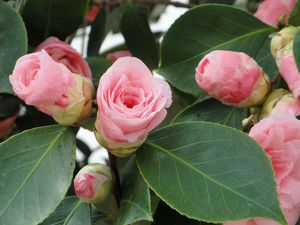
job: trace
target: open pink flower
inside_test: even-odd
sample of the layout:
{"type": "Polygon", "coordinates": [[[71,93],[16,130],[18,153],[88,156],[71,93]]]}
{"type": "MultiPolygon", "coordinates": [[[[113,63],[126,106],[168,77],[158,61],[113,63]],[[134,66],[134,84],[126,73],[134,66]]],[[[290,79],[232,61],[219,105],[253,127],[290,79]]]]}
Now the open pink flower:
{"type": "Polygon", "coordinates": [[[216,50],[211,52],[202,58],[197,67],[195,78],[198,85],[205,91],[212,96],[223,102],[225,104],[240,107],[248,107],[260,104],[268,92],[269,88],[269,82],[268,78],[264,73],[260,66],[249,56],[241,52],[237,52],[220,50],[216,50]]]}
{"type": "Polygon", "coordinates": [[[296,0],[265,0],[260,4],[256,13],[255,14],[256,17],[266,23],[272,26],[277,26],[279,22],[279,20],[281,16],[285,16],[286,18],[286,23],[287,25],[288,18],[296,2],[296,0]]]}
{"type": "Polygon", "coordinates": [[[125,156],[136,150],[139,145],[143,142],[149,132],[162,122],[167,113],[166,109],[171,105],[171,91],[169,86],[164,80],[153,77],[149,69],[139,59],[132,57],[124,57],[117,60],[105,73],[100,80],[97,93],[98,113],[98,118],[95,125],[97,138],[100,143],[114,154],[121,156],[125,156]]]}
{"type": "Polygon", "coordinates": [[[14,91],[18,97],[25,101],[26,104],[34,106],[41,111],[52,116],[59,123],[65,125],[70,125],[76,122],[86,119],[89,115],[91,111],[93,90],[93,86],[90,80],[79,75],[73,73],[62,64],[56,62],[48,55],[46,51],[42,50],[42,51],[25,55],[18,59],[12,74],[9,77],[11,83],[14,91]]]}
{"type": "Polygon", "coordinates": [[[71,72],[77,74],[90,78],[92,77],[92,74],[90,69],[87,63],[80,54],[79,52],[78,52],[73,48],[71,46],[55,37],[49,37],[42,43],[36,48],[36,51],[40,51],[43,49],[57,62],[64,64],[71,72]]]}
{"type": "MultiPolygon", "coordinates": [[[[299,190],[300,182],[300,122],[294,116],[282,116],[278,117],[269,117],[262,120],[251,129],[249,135],[257,141],[262,147],[270,158],[275,174],[275,178],[281,207],[288,223],[288,225],[295,225],[300,214],[300,188],[299,190]]],[[[280,225],[278,222],[267,219],[255,219],[253,220],[247,220],[236,222],[230,222],[224,224],[226,225],[280,225]]]]}

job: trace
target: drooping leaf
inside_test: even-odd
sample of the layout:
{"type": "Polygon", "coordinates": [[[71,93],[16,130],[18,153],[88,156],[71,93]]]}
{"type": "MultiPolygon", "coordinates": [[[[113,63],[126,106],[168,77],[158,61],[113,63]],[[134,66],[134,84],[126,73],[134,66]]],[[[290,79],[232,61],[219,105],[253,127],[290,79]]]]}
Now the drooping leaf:
{"type": "Polygon", "coordinates": [[[300,24],[300,0],[296,0],[296,2],[293,9],[290,14],[288,21],[289,25],[299,26],[300,24]]]}
{"type": "Polygon", "coordinates": [[[64,199],[50,216],[42,223],[39,225],[91,225],[91,216],[90,205],[85,203],[81,201],[75,196],[65,197],[64,199]]]}
{"type": "Polygon", "coordinates": [[[300,32],[298,32],[295,37],[294,39],[293,46],[293,52],[295,59],[296,64],[299,72],[300,70],[300,32]]]}
{"type": "Polygon", "coordinates": [[[152,190],[165,202],[181,214],[193,219],[218,223],[249,218],[265,217],[276,220],[285,225],[287,224],[281,211],[277,197],[276,185],[271,164],[268,158],[260,146],[247,135],[235,129],[212,123],[195,121],[174,124],[156,131],[149,136],[147,140],[137,152],[137,162],[140,172],[152,190]]]}
{"type": "Polygon", "coordinates": [[[29,44],[32,46],[36,46],[50,36],[54,36],[62,40],[64,40],[69,35],[75,32],[82,23],[85,16],[88,5],[88,0],[42,0],[27,0],[27,1],[24,7],[22,15],[28,32],[29,44]]]}
{"type": "Polygon", "coordinates": [[[195,74],[195,69],[200,60],[209,52],[217,49],[237,51],[242,51],[255,58],[260,52],[262,47],[268,38],[269,34],[273,32],[275,28],[270,27],[260,21],[252,15],[246,12],[230,6],[220,5],[212,5],[208,4],[202,6],[196,7],[188,11],[173,24],[164,37],[161,47],[161,64],[157,72],[162,75],[174,86],[182,91],[197,96],[204,92],[197,86],[194,78],[195,74]]]}
{"type": "Polygon", "coordinates": [[[85,58],[88,63],[93,75],[93,82],[96,89],[99,83],[100,78],[103,74],[112,64],[111,62],[102,57],[96,56],[92,57],[85,58]]]}
{"type": "Polygon", "coordinates": [[[182,111],[174,118],[173,123],[179,122],[192,121],[203,121],[214,122],[222,124],[233,127],[239,129],[242,127],[242,120],[247,117],[247,110],[239,108],[231,107],[223,104],[219,101],[213,98],[209,98],[191,105],[182,111]]]}
{"type": "Polygon", "coordinates": [[[120,214],[115,224],[116,225],[128,225],[143,220],[152,221],[150,198],[149,188],[139,173],[135,163],[135,159],[132,159],[128,164],[125,170],[123,181],[123,197],[121,203],[120,214]]]}
{"type": "Polygon", "coordinates": [[[55,125],[36,128],[24,132],[14,136],[0,144],[0,194],[1,198],[0,211],[0,224],[11,225],[35,225],[43,221],[60,203],[67,191],[71,181],[75,164],[75,142],[74,138],[75,134],[71,128],[55,125]]]}
{"type": "Polygon", "coordinates": [[[18,58],[26,53],[27,49],[27,35],[25,27],[21,17],[13,8],[6,3],[0,0],[0,13],[1,17],[0,24],[0,59],[0,93],[13,93],[11,86],[9,82],[8,77],[12,70],[18,58]]]}
{"type": "Polygon", "coordinates": [[[157,68],[158,62],[158,46],[156,42],[155,38],[149,26],[148,19],[148,10],[143,6],[128,4],[124,12],[121,22],[121,30],[124,37],[127,45],[132,54],[143,61],[150,69],[157,68]]]}
{"type": "Polygon", "coordinates": [[[100,48],[102,43],[104,39],[106,34],[105,30],[106,26],[106,15],[107,17],[106,9],[104,8],[100,10],[100,11],[97,15],[91,27],[91,31],[89,35],[88,45],[87,50],[87,55],[90,56],[95,56],[99,55],[100,48]]]}

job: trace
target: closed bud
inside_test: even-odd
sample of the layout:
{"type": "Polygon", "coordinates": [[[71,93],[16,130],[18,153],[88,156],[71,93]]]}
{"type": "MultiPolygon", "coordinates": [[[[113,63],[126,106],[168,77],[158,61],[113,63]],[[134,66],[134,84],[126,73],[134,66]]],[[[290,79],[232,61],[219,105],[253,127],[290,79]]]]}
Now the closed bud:
{"type": "Polygon", "coordinates": [[[209,53],[202,59],[196,69],[195,79],[200,88],[201,88],[209,94],[227,105],[231,105],[237,107],[249,107],[256,106],[262,103],[266,95],[269,91],[269,79],[260,66],[249,56],[241,52],[216,50],[209,53]]]}
{"type": "Polygon", "coordinates": [[[261,119],[271,116],[278,115],[284,115],[289,114],[295,116],[296,116],[300,115],[300,104],[298,100],[294,98],[294,96],[288,91],[284,89],[275,89],[275,90],[271,92],[271,93],[266,100],[262,108],[262,110],[260,116],[261,119]]]}
{"type": "Polygon", "coordinates": [[[87,165],[80,170],[77,174],[74,180],[74,188],[77,195],[82,201],[93,204],[99,204],[104,202],[112,193],[113,188],[114,184],[114,177],[109,166],[97,163],[87,165]]]}

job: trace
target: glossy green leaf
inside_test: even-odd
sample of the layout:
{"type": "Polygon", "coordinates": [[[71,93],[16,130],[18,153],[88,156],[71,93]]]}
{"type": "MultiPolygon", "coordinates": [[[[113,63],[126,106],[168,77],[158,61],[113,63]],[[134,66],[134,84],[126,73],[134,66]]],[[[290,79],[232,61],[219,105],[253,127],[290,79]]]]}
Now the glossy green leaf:
{"type": "Polygon", "coordinates": [[[112,64],[113,63],[109,61],[102,57],[96,56],[92,57],[85,58],[88,63],[93,75],[93,81],[95,88],[98,86],[100,78],[103,74],[112,64]]]}
{"type": "Polygon", "coordinates": [[[300,0],[296,0],[296,2],[293,9],[290,14],[288,21],[289,25],[299,26],[300,24],[300,0]]]}
{"type": "Polygon", "coordinates": [[[127,45],[132,54],[143,61],[149,68],[157,68],[158,62],[158,46],[154,36],[150,29],[148,21],[148,10],[143,6],[141,6],[130,4],[129,3],[124,12],[121,22],[121,30],[124,37],[127,45]]]}
{"type": "Polygon", "coordinates": [[[233,127],[239,129],[242,127],[242,120],[247,117],[247,110],[239,108],[231,107],[223,104],[219,101],[213,98],[209,98],[191,105],[182,111],[174,118],[173,123],[179,122],[192,121],[203,121],[214,122],[222,124],[233,127]]]}
{"type": "Polygon", "coordinates": [[[274,28],[268,26],[260,21],[252,15],[246,12],[230,6],[222,5],[212,5],[208,4],[202,6],[196,7],[188,11],[173,24],[164,37],[161,47],[161,64],[157,72],[162,75],[174,86],[182,91],[197,96],[204,92],[197,86],[194,78],[195,74],[195,69],[201,59],[209,52],[217,49],[237,51],[242,51],[255,58],[260,52],[270,33],[274,32],[274,28]]]}
{"type": "Polygon", "coordinates": [[[268,158],[260,146],[247,135],[235,129],[212,123],[195,121],[174,124],[156,131],[149,136],[146,141],[137,152],[137,161],[140,172],[152,190],[165,202],[181,214],[193,219],[214,222],[223,222],[251,218],[264,217],[276,220],[285,225],[287,224],[281,211],[277,197],[276,185],[271,164],[268,158]]]}
{"type": "Polygon", "coordinates": [[[0,45],[0,93],[13,93],[11,86],[9,82],[8,77],[12,70],[18,58],[26,53],[27,49],[27,36],[25,27],[21,17],[13,8],[6,3],[0,0],[0,13],[1,17],[0,24],[0,40],[1,38],[0,45]]]}
{"type": "Polygon", "coordinates": [[[139,173],[133,158],[128,164],[125,169],[125,173],[123,179],[123,197],[121,203],[120,214],[115,224],[116,225],[128,225],[143,220],[152,221],[150,198],[149,188],[139,173]]]}
{"type": "Polygon", "coordinates": [[[90,56],[95,56],[99,55],[100,48],[103,41],[105,37],[106,33],[105,31],[106,27],[106,15],[107,17],[106,9],[104,8],[100,10],[100,11],[97,15],[91,27],[91,31],[89,35],[88,45],[87,50],[87,55],[90,56]]]}
{"type": "Polygon", "coordinates": [[[42,223],[39,225],[91,225],[91,214],[90,205],[85,203],[81,201],[75,196],[70,196],[72,197],[66,197],[59,205],[51,215],[42,223]]]}
{"type": "Polygon", "coordinates": [[[293,46],[293,52],[295,59],[296,64],[299,72],[300,70],[300,32],[298,32],[295,37],[294,39],[293,46]]]}
{"type": "Polygon", "coordinates": [[[50,36],[54,36],[62,40],[64,40],[69,35],[75,32],[82,23],[85,16],[88,5],[88,0],[27,0],[27,1],[24,7],[22,15],[28,32],[29,44],[32,46],[36,46],[50,36]]]}
{"type": "Polygon", "coordinates": [[[35,225],[44,220],[60,203],[67,191],[72,179],[73,172],[75,165],[75,146],[74,133],[72,129],[65,127],[55,125],[36,128],[24,132],[14,136],[0,144],[0,198],[1,202],[0,207],[0,224],[11,225],[35,225]]]}

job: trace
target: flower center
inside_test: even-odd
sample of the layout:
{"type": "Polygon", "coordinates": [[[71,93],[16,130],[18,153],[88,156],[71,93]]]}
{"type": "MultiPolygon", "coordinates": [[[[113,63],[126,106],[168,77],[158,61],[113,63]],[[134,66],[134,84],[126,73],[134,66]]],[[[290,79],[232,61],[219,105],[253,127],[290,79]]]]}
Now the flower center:
{"type": "Polygon", "coordinates": [[[138,104],[139,102],[139,98],[136,96],[132,95],[128,94],[130,95],[125,95],[122,97],[122,101],[124,105],[128,108],[132,108],[138,104]]]}

